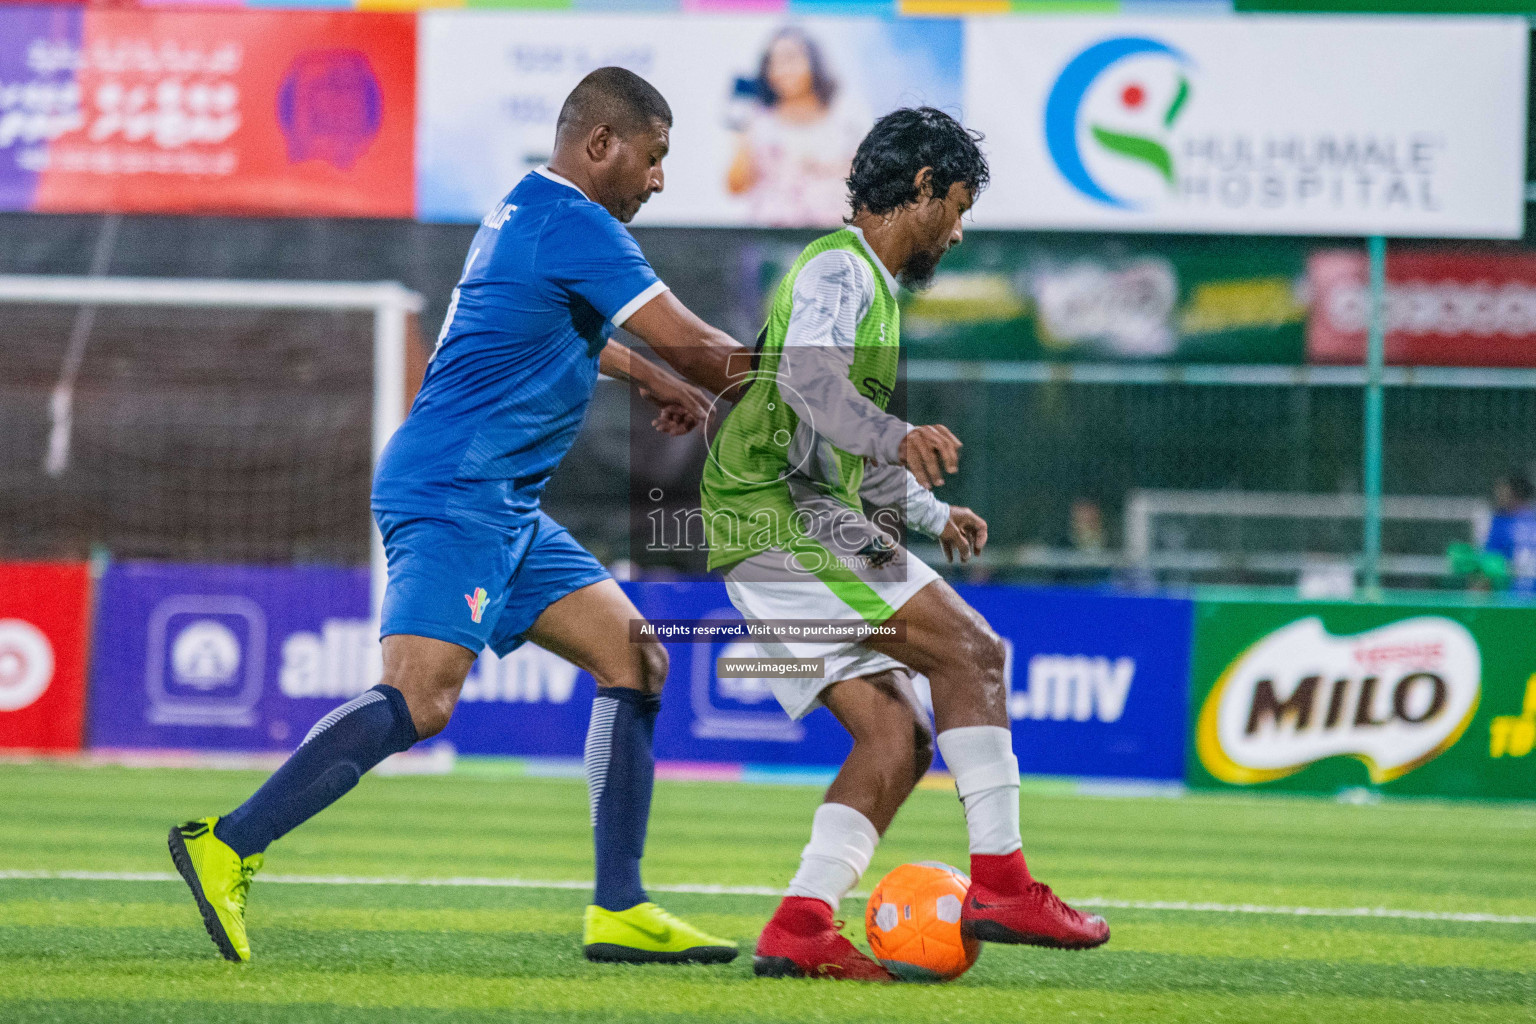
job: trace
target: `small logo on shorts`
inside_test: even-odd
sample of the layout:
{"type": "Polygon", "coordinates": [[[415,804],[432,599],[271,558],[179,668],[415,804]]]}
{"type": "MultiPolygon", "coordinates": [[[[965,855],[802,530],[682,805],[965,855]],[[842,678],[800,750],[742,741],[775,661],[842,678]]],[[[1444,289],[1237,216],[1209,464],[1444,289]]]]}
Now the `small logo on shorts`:
{"type": "Polygon", "coordinates": [[[482,587],[477,587],[472,595],[464,595],[470,610],[472,621],[477,624],[481,622],[484,611],[488,603],[488,596],[486,590],[482,587]]]}

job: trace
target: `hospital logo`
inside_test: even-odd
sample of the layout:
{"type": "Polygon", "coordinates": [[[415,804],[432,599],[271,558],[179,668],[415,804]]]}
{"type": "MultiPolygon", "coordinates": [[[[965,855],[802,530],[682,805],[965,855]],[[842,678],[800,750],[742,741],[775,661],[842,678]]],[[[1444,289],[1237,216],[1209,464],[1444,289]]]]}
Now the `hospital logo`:
{"type": "Polygon", "coordinates": [[[472,621],[477,624],[481,623],[483,614],[488,604],[488,596],[486,590],[482,587],[477,587],[472,595],[464,595],[469,608],[472,621]]]}
{"type": "Polygon", "coordinates": [[[1085,196],[1104,205],[1131,210],[1141,209],[1159,193],[1173,193],[1179,186],[1170,136],[1191,98],[1190,59],[1180,51],[1155,39],[1129,36],[1103,40],[1078,53],[1060,73],[1047,98],[1044,123],[1047,148],[1056,167],[1070,185],[1085,196]]]}

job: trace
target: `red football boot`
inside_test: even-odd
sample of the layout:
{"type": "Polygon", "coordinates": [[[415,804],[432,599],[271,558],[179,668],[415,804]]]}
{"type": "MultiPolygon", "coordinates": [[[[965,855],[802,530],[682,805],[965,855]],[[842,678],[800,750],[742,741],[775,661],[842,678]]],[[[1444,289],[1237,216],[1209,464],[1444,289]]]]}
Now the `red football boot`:
{"type": "Polygon", "coordinates": [[[833,920],[831,906],[818,899],[790,896],[783,900],[759,938],[754,955],[754,974],[763,977],[805,977],[883,982],[896,980],[884,967],[861,952],[838,931],[839,924],[833,920]]]}
{"type": "Polygon", "coordinates": [[[1021,852],[1005,855],[972,855],[972,881],[962,911],[962,930],[967,936],[986,942],[1030,945],[1066,949],[1087,949],[1103,945],[1110,938],[1110,929],[1104,917],[1080,913],[1060,900],[1047,885],[1034,880],[1029,874],[1021,852]]]}

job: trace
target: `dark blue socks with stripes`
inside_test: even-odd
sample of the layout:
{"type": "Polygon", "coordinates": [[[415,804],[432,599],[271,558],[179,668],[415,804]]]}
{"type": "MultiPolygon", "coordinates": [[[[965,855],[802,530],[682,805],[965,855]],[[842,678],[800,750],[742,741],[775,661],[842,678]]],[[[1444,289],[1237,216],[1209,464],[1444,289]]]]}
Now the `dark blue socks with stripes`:
{"type": "Polygon", "coordinates": [[[296,751],[243,805],[217,821],[214,834],[243,858],[265,850],[269,844],[330,805],[354,787],[362,776],[391,753],[404,751],[417,741],[417,734],[405,699],[398,689],[381,683],[331,712],[314,727],[296,751]]]}
{"type": "Polygon", "coordinates": [[[599,687],[595,698],[584,757],[590,797],[596,856],[595,904],[611,911],[621,911],[648,900],[640,879],[640,861],[643,854],[654,779],[652,747],[655,722],[661,705],[660,696],[622,687],[599,687]]]}

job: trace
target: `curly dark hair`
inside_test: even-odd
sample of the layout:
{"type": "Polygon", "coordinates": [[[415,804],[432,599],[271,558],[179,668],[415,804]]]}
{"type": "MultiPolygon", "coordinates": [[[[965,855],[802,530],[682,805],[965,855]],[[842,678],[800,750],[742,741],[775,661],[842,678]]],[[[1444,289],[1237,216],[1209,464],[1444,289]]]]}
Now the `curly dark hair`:
{"type": "Polygon", "coordinates": [[[984,136],[961,125],[956,119],[935,107],[900,108],[881,117],[861,142],[855,154],[847,184],[853,211],[883,214],[923,198],[915,180],[921,168],[932,168],[929,195],[943,199],[957,181],[969,187],[974,200],[985,188],[991,178],[987,162],[979,147],[984,136]]]}
{"type": "Polygon", "coordinates": [[[796,26],[786,26],[774,33],[765,47],[760,61],[756,82],[758,97],[763,106],[771,108],[777,105],[781,98],[773,90],[769,77],[769,71],[773,47],[781,40],[790,39],[797,41],[804,50],[810,70],[812,90],[823,107],[830,106],[839,86],[827,67],[827,62],[819,44],[804,30],[796,26]]]}

